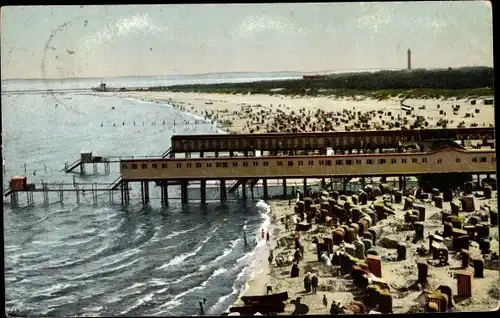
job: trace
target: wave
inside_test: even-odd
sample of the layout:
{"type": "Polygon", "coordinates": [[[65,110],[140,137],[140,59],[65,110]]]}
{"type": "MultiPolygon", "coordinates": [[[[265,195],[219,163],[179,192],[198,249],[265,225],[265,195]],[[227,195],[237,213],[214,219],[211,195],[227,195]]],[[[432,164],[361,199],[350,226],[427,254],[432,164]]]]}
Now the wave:
{"type": "Polygon", "coordinates": [[[195,227],[190,229],[179,231],[172,232],[172,233],[164,237],[163,239],[170,239],[178,236],[184,234],[192,232],[202,227],[202,225],[199,225],[195,227]]]}
{"type": "Polygon", "coordinates": [[[182,297],[195,291],[198,290],[202,289],[207,286],[208,282],[215,277],[219,276],[229,271],[225,268],[220,268],[213,271],[212,274],[199,285],[191,288],[181,293],[176,295],[173,299],[160,306],[159,309],[163,309],[164,308],[169,309],[179,305],[181,302],[179,301],[182,297]]]}
{"type": "Polygon", "coordinates": [[[209,234],[198,246],[196,249],[191,252],[182,254],[175,257],[168,262],[168,263],[161,266],[157,269],[163,269],[172,266],[180,265],[181,264],[187,259],[196,255],[213,236],[218,229],[220,227],[215,227],[209,234]]]}
{"type": "Polygon", "coordinates": [[[233,251],[237,244],[241,239],[239,238],[240,239],[236,239],[230,242],[230,247],[227,248],[223,250],[223,253],[212,260],[206,265],[201,265],[199,268],[199,270],[203,270],[207,268],[212,264],[219,262],[219,261],[227,256],[233,251]]]}
{"type": "Polygon", "coordinates": [[[269,213],[270,211],[270,206],[263,200],[259,200],[256,204],[256,206],[259,212],[264,213],[269,213]]]}

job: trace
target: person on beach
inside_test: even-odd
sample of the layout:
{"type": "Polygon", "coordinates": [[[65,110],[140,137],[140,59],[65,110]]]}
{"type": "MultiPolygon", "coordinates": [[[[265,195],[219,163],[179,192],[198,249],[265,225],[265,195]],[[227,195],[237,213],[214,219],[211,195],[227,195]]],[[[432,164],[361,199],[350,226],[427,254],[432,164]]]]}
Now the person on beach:
{"type": "Polygon", "coordinates": [[[322,302],[323,302],[324,307],[327,308],[328,306],[328,301],[326,295],[324,295],[323,298],[322,302]]]}
{"type": "Polygon", "coordinates": [[[245,248],[248,244],[247,243],[247,239],[246,232],[244,232],[243,235],[244,242],[245,248]]]}
{"type": "Polygon", "coordinates": [[[318,281],[318,277],[315,275],[314,275],[311,280],[312,293],[313,292],[315,294],[317,293],[318,281]]]}
{"type": "Polygon", "coordinates": [[[304,282],[304,286],[306,294],[307,293],[311,292],[311,282],[310,273],[308,272],[305,276],[304,280],[303,280],[304,282]]]}
{"type": "Polygon", "coordinates": [[[268,231],[266,234],[266,242],[269,242],[270,240],[270,235],[268,231]]]}
{"type": "Polygon", "coordinates": [[[265,237],[265,232],[263,228],[261,231],[261,238],[264,239],[265,237]]]}

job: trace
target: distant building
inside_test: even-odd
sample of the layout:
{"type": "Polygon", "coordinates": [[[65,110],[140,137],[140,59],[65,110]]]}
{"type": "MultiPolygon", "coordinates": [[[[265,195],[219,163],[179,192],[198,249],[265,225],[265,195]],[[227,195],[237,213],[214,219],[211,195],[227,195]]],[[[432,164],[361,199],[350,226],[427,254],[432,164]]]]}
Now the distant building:
{"type": "Polygon", "coordinates": [[[411,70],[411,51],[412,50],[408,49],[407,54],[407,69],[410,70],[411,70]]]}

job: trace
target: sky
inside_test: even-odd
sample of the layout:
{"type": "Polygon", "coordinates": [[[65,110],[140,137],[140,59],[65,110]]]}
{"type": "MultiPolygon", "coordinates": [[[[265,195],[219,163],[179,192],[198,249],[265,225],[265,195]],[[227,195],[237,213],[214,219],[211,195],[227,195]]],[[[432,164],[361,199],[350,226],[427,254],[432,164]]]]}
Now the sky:
{"type": "Polygon", "coordinates": [[[493,36],[491,5],[486,0],[472,1],[412,2],[384,2],[233,4],[132,5],[126,6],[15,6],[1,8],[1,78],[47,78],[181,75],[226,72],[280,72],[285,71],[308,72],[337,70],[406,68],[406,55],[409,47],[412,52],[412,68],[440,68],[470,66],[493,66],[493,36]]]}

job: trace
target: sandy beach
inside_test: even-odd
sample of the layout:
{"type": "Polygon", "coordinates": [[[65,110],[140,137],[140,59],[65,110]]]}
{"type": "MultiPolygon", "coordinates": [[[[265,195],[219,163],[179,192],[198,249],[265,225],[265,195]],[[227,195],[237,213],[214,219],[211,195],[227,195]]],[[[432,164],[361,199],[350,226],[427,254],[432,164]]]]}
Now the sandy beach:
{"type": "MultiPolygon", "coordinates": [[[[494,124],[494,105],[483,105],[483,99],[477,99],[474,106],[470,100],[459,100],[417,99],[405,100],[404,104],[414,108],[409,115],[401,110],[400,100],[395,98],[382,101],[359,97],[355,99],[342,99],[325,97],[315,98],[295,98],[287,96],[205,94],[192,93],[146,92],[113,93],[118,96],[154,101],[165,101],[186,112],[216,121],[221,129],[235,133],[263,133],[279,127],[302,126],[301,131],[313,131],[322,128],[325,118],[330,118],[328,130],[387,129],[397,129],[401,126],[426,128],[443,127],[443,120],[447,121],[445,127],[486,127],[494,124]],[[394,122],[400,122],[399,127],[394,127],[394,122]],[[300,117],[309,119],[300,123],[300,117]]],[[[426,210],[424,239],[414,243],[410,242],[415,231],[405,228],[405,214],[402,203],[392,205],[395,214],[377,222],[372,228],[378,232],[374,248],[382,260],[382,276],[392,292],[393,313],[424,312],[423,288],[415,289],[411,287],[417,280],[417,259],[430,263],[428,280],[431,286],[448,285],[455,296],[457,292],[457,280],[454,276],[461,266],[460,256],[451,249],[451,240],[444,239],[450,251],[448,266],[433,266],[431,255],[418,256],[417,248],[429,246],[427,235],[443,230],[441,211],[450,211],[450,203],[444,203],[443,209],[436,207],[431,200],[422,200],[426,210]],[[407,260],[395,261],[397,242],[407,243],[407,260]]],[[[309,231],[300,232],[300,240],[304,247],[303,259],[299,264],[300,276],[295,278],[290,278],[290,266],[277,267],[275,261],[247,283],[247,287],[242,295],[262,295],[266,293],[266,284],[271,285],[274,293],[287,291],[289,296],[284,314],[291,314],[296,307],[289,301],[300,297],[309,308],[309,314],[329,314],[332,300],[346,304],[360,296],[364,292],[354,286],[349,275],[339,275],[335,267],[319,262],[313,238],[332,230],[322,223],[314,223],[309,231]],[[308,272],[319,277],[319,285],[317,294],[304,292],[304,275],[308,272]],[[322,303],[325,295],[327,299],[327,307],[322,303]]],[[[452,311],[487,311],[497,309],[499,302],[499,266],[497,261],[485,261],[484,278],[472,278],[472,297],[456,303],[452,311]]],[[[295,249],[284,244],[288,239],[293,243],[294,232],[291,225],[286,229],[283,219],[294,214],[295,200],[270,200],[271,234],[268,250],[273,249],[275,257],[280,254],[293,254],[295,249]]],[[[491,200],[475,196],[475,213],[459,212],[466,225],[473,216],[487,215],[488,206],[497,212],[497,194],[494,190],[491,200]]],[[[489,227],[491,251],[498,251],[498,228],[489,227]]],[[[471,256],[481,256],[476,242],[472,242],[470,249],[471,256]]],[[[370,205],[370,200],[367,205],[357,205],[362,210],[370,205]]],[[[241,299],[235,305],[242,305],[241,299]]]]}
{"type": "MultiPolygon", "coordinates": [[[[331,301],[340,301],[345,305],[361,293],[360,289],[353,287],[352,280],[348,275],[337,275],[333,269],[318,261],[313,236],[326,232],[327,226],[320,224],[314,224],[310,231],[300,233],[300,239],[304,246],[304,259],[299,263],[300,275],[296,278],[290,278],[290,266],[280,267],[273,264],[265,268],[263,272],[248,283],[246,291],[242,295],[263,295],[266,291],[266,284],[271,284],[275,293],[287,291],[290,300],[301,296],[303,304],[309,305],[309,314],[329,314],[331,301]],[[304,293],[304,274],[308,272],[319,277],[318,294],[304,293]],[[327,308],[322,304],[324,294],[329,302],[327,308]]],[[[374,248],[382,258],[382,277],[391,287],[393,298],[393,313],[422,312],[424,307],[421,297],[422,290],[410,290],[410,286],[417,281],[417,272],[416,259],[430,261],[432,256],[419,257],[416,251],[419,246],[428,246],[428,240],[425,239],[414,244],[408,241],[408,237],[413,237],[414,231],[402,230],[404,218],[403,204],[392,204],[396,214],[378,222],[373,228],[378,231],[378,241],[374,248]],[[396,249],[384,242],[407,242],[407,260],[395,262],[396,249]]],[[[472,280],[472,298],[456,303],[452,311],[489,311],[498,307],[499,295],[498,262],[484,271],[484,278],[472,280]]],[[[267,248],[273,249],[275,256],[281,253],[293,254],[293,248],[276,247],[276,241],[288,237],[293,240],[292,226],[287,232],[281,219],[294,214],[293,203],[290,207],[288,200],[269,201],[273,231],[272,239],[267,248]]],[[[457,272],[461,265],[460,257],[450,249],[449,265],[441,267],[429,266],[429,282],[431,286],[449,285],[455,295],[457,291],[457,283],[452,273],[457,272]]],[[[441,218],[441,210],[429,203],[425,203],[426,209],[425,234],[442,231],[441,218]]],[[[476,198],[475,207],[488,205],[497,210],[496,204],[497,200],[495,192],[491,200],[476,198]]],[[[491,251],[498,251],[498,228],[490,227],[491,251]]],[[[478,249],[473,242],[470,249],[472,258],[481,254],[478,249]]],[[[467,213],[461,211],[460,216],[464,216],[466,221],[472,216],[481,214],[481,212],[467,213]]],[[[296,307],[288,302],[284,314],[291,314],[296,307]]],[[[242,305],[241,299],[234,305],[242,305]]],[[[359,204],[360,208],[366,207],[359,204]]],[[[445,207],[450,205],[445,203],[445,207]]]]}
{"type": "Polygon", "coordinates": [[[459,100],[453,99],[444,100],[432,99],[407,99],[403,103],[414,108],[411,115],[406,115],[400,106],[400,99],[396,98],[380,101],[360,96],[353,98],[317,97],[298,97],[274,95],[240,95],[193,93],[149,92],[121,92],[112,94],[119,96],[154,101],[167,101],[176,107],[194,115],[215,120],[221,128],[229,132],[240,133],[263,133],[274,130],[283,131],[292,126],[300,126],[304,124],[302,131],[320,130],[323,126],[327,117],[329,129],[337,131],[367,129],[398,129],[396,122],[408,128],[418,120],[422,122],[422,127],[430,128],[437,127],[440,121],[447,120],[447,127],[470,126],[486,127],[494,124],[494,105],[483,105],[483,99],[493,97],[489,96],[476,100],[476,105],[472,105],[470,100],[463,99],[459,100]],[[355,123],[364,123],[365,127],[356,127],[355,123]],[[461,105],[457,110],[452,109],[457,105],[461,105]]]}

